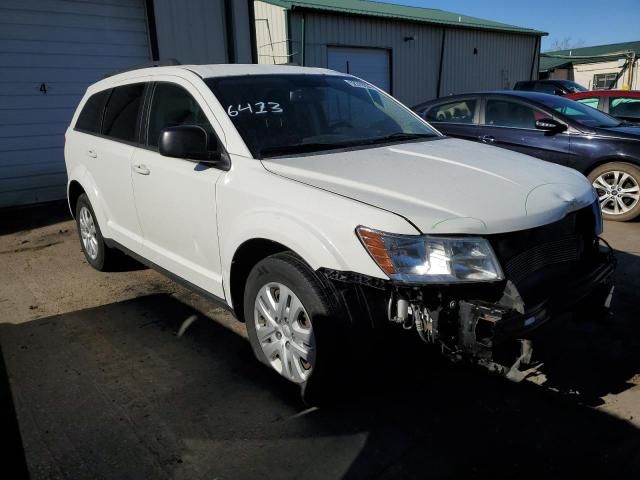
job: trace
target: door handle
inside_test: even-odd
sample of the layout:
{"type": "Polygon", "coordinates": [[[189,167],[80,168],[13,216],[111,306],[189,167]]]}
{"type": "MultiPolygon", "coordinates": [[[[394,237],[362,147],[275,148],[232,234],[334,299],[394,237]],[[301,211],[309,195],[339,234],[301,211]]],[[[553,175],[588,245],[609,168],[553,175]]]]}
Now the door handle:
{"type": "Polygon", "coordinates": [[[480,140],[485,143],[492,143],[495,141],[495,137],[490,135],[484,135],[479,137],[480,140]]]}
{"type": "Polygon", "coordinates": [[[90,148],[87,152],[88,157],[93,158],[97,158],[97,154],[95,150],[91,149],[90,148]]]}
{"type": "Polygon", "coordinates": [[[150,171],[146,166],[142,165],[135,165],[133,168],[134,172],[143,175],[149,175],[150,173],[150,171]]]}

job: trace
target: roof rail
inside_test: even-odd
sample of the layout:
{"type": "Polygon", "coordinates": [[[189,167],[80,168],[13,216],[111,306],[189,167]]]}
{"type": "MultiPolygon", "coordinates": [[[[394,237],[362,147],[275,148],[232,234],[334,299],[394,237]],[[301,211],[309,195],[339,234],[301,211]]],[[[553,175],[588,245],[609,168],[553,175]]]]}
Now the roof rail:
{"type": "Polygon", "coordinates": [[[140,64],[112,71],[102,76],[101,79],[104,79],[112,76],[130,71],[141,69],[154,67],[171,66],[182,65],[178,60],[174,58],[164,60],[149,62],[150,63],[140,64]]]}

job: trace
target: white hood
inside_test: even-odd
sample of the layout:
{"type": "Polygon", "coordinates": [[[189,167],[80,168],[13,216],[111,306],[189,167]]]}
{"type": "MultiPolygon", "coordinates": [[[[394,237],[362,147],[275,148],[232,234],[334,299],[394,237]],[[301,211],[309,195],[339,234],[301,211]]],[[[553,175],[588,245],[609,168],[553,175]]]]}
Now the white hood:
{"type": "Polygon", "coordinates": [[[264,160],[264,168],[276,174],[342,195],[401,215],[417,226],[424,233],[459,233],[482,234],[523,230],[557,221],[570,212],[592,203],[596,199],[593,189],[584,176],[577,171],[507,150],[462,140],[446,138],[416,143],[406,143],[376,148],[264,160]]]}

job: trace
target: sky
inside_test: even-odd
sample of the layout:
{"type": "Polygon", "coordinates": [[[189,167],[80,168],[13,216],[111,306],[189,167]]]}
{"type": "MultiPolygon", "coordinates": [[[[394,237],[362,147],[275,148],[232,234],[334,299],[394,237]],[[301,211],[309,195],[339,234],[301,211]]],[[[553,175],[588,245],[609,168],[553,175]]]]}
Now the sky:
{"type": "Polygon", "coordinates": [[[579,43],[583,46],[589,46],[631,41],[640,41],[640,0],[614,0],[609,3],[597,0],[564,1],[560,0],[396,0],[383,0],[384,2],[439,9],[457,13],[548,32],[548,36],[542,38],[542,51],[549,50],[556,39],[560,40],[570,36],[573,43],[579,43]]]}

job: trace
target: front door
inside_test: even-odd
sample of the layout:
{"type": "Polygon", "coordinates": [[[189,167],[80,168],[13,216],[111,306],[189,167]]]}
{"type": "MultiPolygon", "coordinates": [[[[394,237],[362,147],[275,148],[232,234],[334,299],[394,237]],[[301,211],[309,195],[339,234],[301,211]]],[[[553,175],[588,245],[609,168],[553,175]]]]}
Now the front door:
{"type": "Polygon", "coordinates": [[[216,184],[225,172],[194,161],[162,156],[158,152],[158,142],[161,130],[167,127],[181,125],[199,125],[208,131],[212,150],[218,140],[202,106],[204,103],[196,89],[186,81],[175,80],[176,83],[160,82],[155,85],[150,106],[145,148],[137,149],[132,164],[133,187],[138,216],[144,238],[144,256],[166,270],[219,297],[224,297],[221,274],[216,212],[216,184]]]}
{"type": "Polygon", "coordinates": [[[533,106],[523,102],[506,98],[488,97],[486,101],[478,138],[484,143],[497,146],[526,154],[551,162],[565,165],[569,161],[570,149],[570,136],[565,133],[550,133],[535,128],[536,120],[553,116],[548,113],[538,109],[533,106]]]}

